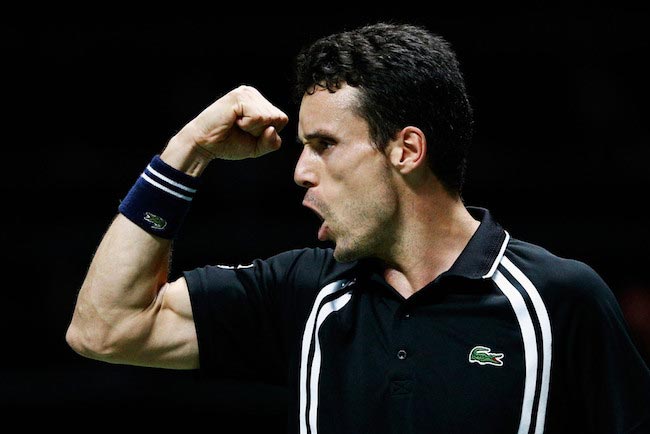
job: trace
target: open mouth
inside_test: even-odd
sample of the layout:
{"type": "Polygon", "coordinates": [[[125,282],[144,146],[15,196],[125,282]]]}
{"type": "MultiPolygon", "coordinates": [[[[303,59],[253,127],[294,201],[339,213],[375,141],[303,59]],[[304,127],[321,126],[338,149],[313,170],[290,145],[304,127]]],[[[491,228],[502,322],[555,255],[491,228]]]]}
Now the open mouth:
{"type": "Polygon", "coordinates": [[[318,230],[318,239],[321,241],[325,241],[329,232],[329,228],[326,223],[324,218],[316,208],[315,208],[309,203],[304,199],[302,205],[309,209],[316,215],[319,220],[321,224],[318,230]]]}
{"type": "Polygon", "coordinates": [[[317,217],[321,222],[321,223],[325,220],[317,209],[308,202],[305,200],[303,200],[302,205],[311,210],[317,217]]]}

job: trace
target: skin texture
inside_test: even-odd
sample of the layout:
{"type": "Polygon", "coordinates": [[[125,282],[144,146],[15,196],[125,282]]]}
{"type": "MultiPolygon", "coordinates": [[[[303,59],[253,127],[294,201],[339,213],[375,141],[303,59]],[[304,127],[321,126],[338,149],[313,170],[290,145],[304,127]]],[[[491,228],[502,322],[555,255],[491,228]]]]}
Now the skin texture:
{"type": "Polygon", "coordinates": [[[335,259],[344,262],[374,254],[392,242],[390,235],[396,220],[398,202],[386,156],[375,148],[369,138],[367,123],[352,110],[357,96],[356,88],[346,87],[332,94],[323,88],[318,88],[314,94],[305,96],[301,105],[298,136],[305,146],[295,168],[294,179],[298,185],[308,188],[303,204],[316,212],[324,221],[324,237],[335,242],[335,259]]]}

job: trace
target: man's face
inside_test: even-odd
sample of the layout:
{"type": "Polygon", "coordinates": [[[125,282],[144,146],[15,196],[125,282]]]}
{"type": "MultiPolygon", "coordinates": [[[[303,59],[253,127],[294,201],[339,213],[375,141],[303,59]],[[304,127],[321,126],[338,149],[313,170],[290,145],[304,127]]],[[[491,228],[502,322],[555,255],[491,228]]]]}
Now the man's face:
{"type": "Polygon", "coordinates": [[[317,237],[322,241],[328,239],[335,243],[334,258],[343,262],[370,256],[379,256],[390,244],[397,211],[397,193],[392,183],[392,176],[386,156],[375,148],[370,139],[367,122],[354,112],[358,92],[355,88],[345,85],[334,93],[318,87],[314,93],[303,97],[299,115],[298,136],[304,147],[295,169],[294,178],[297,184],[308,189],[303,204],[317,213],[324,220],[317,237]]]}

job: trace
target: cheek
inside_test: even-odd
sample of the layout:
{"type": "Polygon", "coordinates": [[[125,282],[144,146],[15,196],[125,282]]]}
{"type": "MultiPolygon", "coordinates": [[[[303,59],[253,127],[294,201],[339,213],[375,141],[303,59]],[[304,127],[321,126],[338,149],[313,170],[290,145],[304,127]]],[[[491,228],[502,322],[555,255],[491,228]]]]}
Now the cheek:
{"type": "Polygon", "coordinates": [[[384,182],[380,182],[370,183],[366,182],[358,186],[351,186],[346,191],[346,200],[340,202],[339,206],[343,207],[342,214],[348,218],[357,221],[364,226],[371,225],[384,224],[391,216],[395,214],[397,201],[396,193],[390,186],[384,182]]]}
{"type": "Polygon", "coordinates": [[[326,200],[330,205],[331,209],[341,218],[349,219],[358,216],[365,218],[370,218],[392,207],[396,196],[393,185],[390,181],[391,174],[384,161],[379,158],[374,150],[361,158],[357,157],[334,161],[330,161],[331,165],[321,180],[323,185],[330,185],[322,191],[329,196],[326,200]]]}

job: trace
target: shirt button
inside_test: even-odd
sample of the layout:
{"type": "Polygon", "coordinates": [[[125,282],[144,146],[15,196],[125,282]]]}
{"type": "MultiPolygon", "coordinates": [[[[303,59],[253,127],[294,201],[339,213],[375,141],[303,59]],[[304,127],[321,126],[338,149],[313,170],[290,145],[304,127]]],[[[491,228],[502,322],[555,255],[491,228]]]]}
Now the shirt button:
{"type": "Polygon", "coordinates": [[[398,351],[397,354],[398,359],[402,360],[406,359],[407,355],[406,351],[402,349],[398,351]]]}

